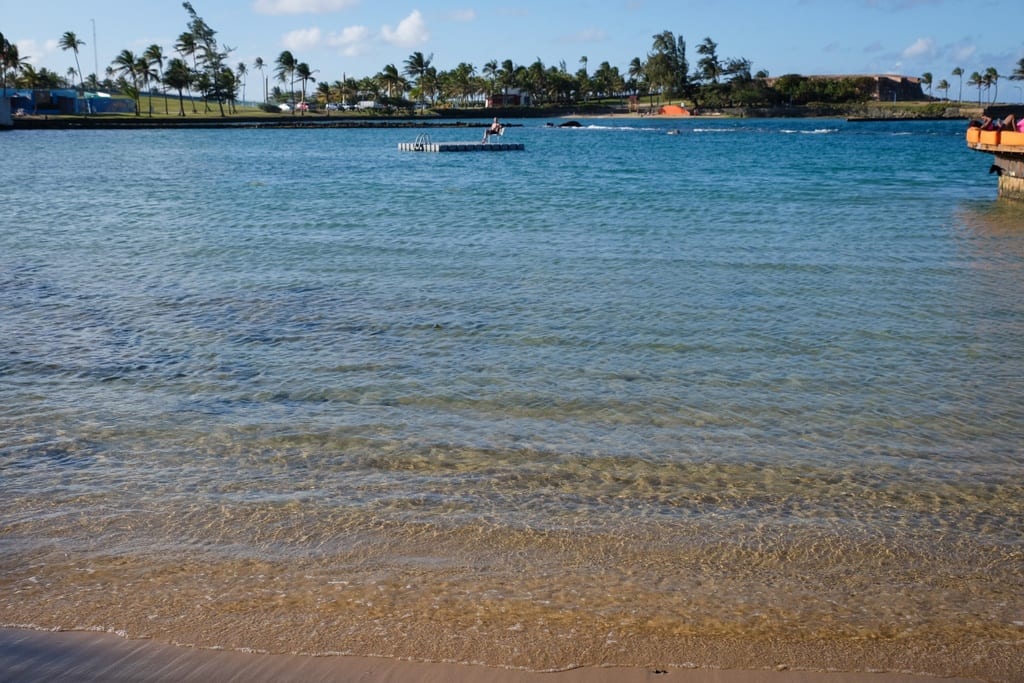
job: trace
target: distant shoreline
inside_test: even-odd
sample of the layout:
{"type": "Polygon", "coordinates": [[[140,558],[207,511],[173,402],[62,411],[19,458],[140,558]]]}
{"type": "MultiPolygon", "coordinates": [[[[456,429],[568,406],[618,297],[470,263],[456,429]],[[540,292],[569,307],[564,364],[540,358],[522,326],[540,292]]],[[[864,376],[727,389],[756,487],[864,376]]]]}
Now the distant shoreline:
{"type": "Polygon", "coordinates": [[[85,130],[176,129],[251,128],[363,128],[480,127],[480,123],[470,123],[463,121],[440,121],[436,119],[376,118],[348,118],[321,116],[287,117],[246,116],[223,117],[155,118],[141,117],[137,118],[81,117],[22,117],[14,120],[13,130],[85,130]]]}
{"type": "Polygon", "coordinates": [[[981,114],[965,107],[952,107],[942,115],[888,107],[844,111],[801,107],[777,109],[729,110],[683,116],[614,110],[610,108],[539,108],[459,110],[443,109],[426,116],[359,116],[312,114],[301,115],[247,114],[224,116],[157,117],[124,115],[108,116],[27,116],[14,118],[12,130],[99,130],[249,128],[423,128],[478,127],[481,121],[497,116],[502,119],[544,118],[682,120],[691,118],[706,119],[763,118],[843,118],[855,122],[893,121],[966,120],[981,114]]]}

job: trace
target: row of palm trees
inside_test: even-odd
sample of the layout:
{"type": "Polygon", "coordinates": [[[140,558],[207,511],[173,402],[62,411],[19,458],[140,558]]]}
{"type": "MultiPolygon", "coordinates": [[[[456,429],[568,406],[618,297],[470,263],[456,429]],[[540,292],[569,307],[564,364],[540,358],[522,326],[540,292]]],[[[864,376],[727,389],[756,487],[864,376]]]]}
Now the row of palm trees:
{"type": "MultiPolygon", "coordinates": [[[[474,65],[463,61],[449,71],[439,71],[433,64],[433,56],[417,51],[411,54],[400,67],[389,63],[376,75],[359,79],[344,77],[332,83],[319,82],[315,91],[316,99],[322,104],[349,102],[365,99],[405,100],[406,96],[417,102],[436,104],[440,102],[462,105],[514,89],[522,91],[535,103],[564,103],[585,99],[651,91],[680,94],[687,83],[685,51],[685,42],[667,31],[655,36],[652,51],[646,63],[639,58],[632,59],[626,74],[603,60],[591,74],[587,55],[579,58],[580,68],[572,74],[564,61],[557,66],[546,66],[539,58],[529,65],[517,65],[511,60],[489,60],[478,73],[474,65]]],[[[296,61],[291,52],[285,51],[275,60],[277,80],[292,87],[287,93],[276,87],[268,96],[276,101],[295,100],[294,83],[301,82],[300,101],[304,101],[307,83],[317,81],[307,64],[296,61]]],[[[749,78],[750,60],[718,60],[715,43],[707,37],[698,49],[704,56],[699,65],[701,71],[695,75],[717,83],[720,76],[736,76],[743,73],[749,78]]],[[[262,71],[266,64],[258,57],[253,66],[262,71]]]]}
{"type": "MultiPolygon", "coordinates": [[[[118,90],[135,100],[137,116],[141,110],[141,94],[148,89],[150,96],[149,110],[152,116],[152,97],[155,87],[161,85],[178,93],[180,116],[184,116],[184,92],[201,92],[205,111],[210,111],[209,100],[213,99],[219,104],[221,116],[225,114],[224,104],[234,108],[238,92],[238,77],[244,77],[244,64],[238,74],[225,64],[232,48],[221,47],[215,36],[216,32],[197,14],[189,2],[182,3],[189,15],[188,30],[180,35],[175,47],[178,56],[167,61],[162,47],[155,43],[138,55],[127,49],[120,51],[106,71],[107,79],[101,83],[96,73],[85,79],[80,68],[79,49],[86,44],[72,31],[66,31],[58,42],[62,50],[74,52],[76,68],[69,69],[73,87],[76,74],[79,88],[118,90]]],[[[59,87],[67,82],[43,68],[37,72],[18,53],[17,47],[0,35],[0,71],[3,87],[7,86],[7,74],[13,72],[15,85],[36,88],[59,87]]],[[[197,113],[195,99],[191,97],[193,113],[197,113]]],[[[165,114],[169,113],[169,106],[165,97],[165,114]]]]}
{"type": "MultiPolygon", "coordinates": [[[[588,57],[580,57],[580,69],[571,74],[563,61],[559,66],[547,66],[539,59],[529,65],[517,65],[511,60],[486,62],[481,72],[465,61],[449,71],[439,71],[433,64],[433,56],[414,51],[401,67],[389,63],[375,76],[357,79],[347,77],[331,82],[315,78],[318,72],[286,50],[274,60],[274,76],[288,91],[276,86],[271,92],[264,76],[264,101],[304,103],[309,83],[318,83],[314,95],[321,104],[350,103],[363,99],[408,102],[407,96],[418,102],[466,104],[494,93],[520,89],[535,103],[560,102],[644,91],[664,93],[679,92],[687,80],[684,41],[667,31],[657,35],[647,62],[634,58],[625,76],[605,60],[590,74],[588,57]]],[[[160,86],[178,93],[179,115],[184,116],[184,93],[199,93],[208,112],[210,99],[233,108],[241,90],[243,100],[248,66],[242,61],[233,70],[225,64],[231,48],[221,48],[213,31],[196,13],[189,2],[182,3],[190,17],[187,31],[181,34],[173,47],[178,55],[168,60],[161,46],[153,44],[140,54],[123,49],[108,67],[102,83],[96,74],[83,77],[78,52],[85,43],[72,31],[65,32],[59,42],[61,48],[74,54],[75,66],[68,71],[73,87],[117,90],[135,99],[137,115],[141,112],[140,96],[149,89],[151,115],[153,89],[160,86]]],[[[58,87],[62,79],[44,70],[36,72],[23,60],[18,59],[14,46],[3,41],[9,51],[0,64],[5,79],[10,70],[27,87],[58,87]]],[[[728,69],[720,68],[710,37],[701,46],[703,73],[715,82],[728,69]]],[[[270,65],[258,57],[251,66],[262,74],[270,65]]],[[[196,112],[196,102],[193,96],[191,108],[196,112]]]]}
{"type": "MultiPolygon", "coordinates": [[[[743,98],[766,100],[777,94],[765,85],[767,72],[751,75],[751,61],[743,58],[719,58],[716,43],[707,37],[696,47],[700,58],[693,73],[689,73],[685,41],[668,30],[656,35],[646,60],[633,58],[625,75],[605,60],[591,73],[587,56],[579,58],[580,68],[572,74],[563,61],[557,66],[547,66],[539,59],[528,65],[517,65],[511,60],[486,62],[480,72],[466,61],[447,71],[439,71],[433,64],[433,56],[414,51],[400,67],[389,63],[376,75],[357,79],[346,76],[332,82],[317,78],[318,72],[286,49],[270,65],[259,57],[251,64],[263,79],[263,102],[300,104],[292,110],[304,111],[309,83],[317,84],[312,94],[321,105],[352,103],[361,99],[411,103],[406,98],[434,105],[440,102],[465,105],[491,95],[517,89],[527,94],[534,104],[560,103],[627,94],[664,94],[717,104],[756,104],[743,98]],[[265,71],[272,67],[277,86],[270,90],[265,71]]],[[[83,89],[104,89],[120,91],[136,100],[136,115],[141,112],[141,94],[149,91],[151,116],[153,90],[174,91],[178,96],[180,117],[185,115],[185,92],[189,94],[193,113],[197,113],[196,93],[209,113],[211,100],[217,103],[223,116],[225,104],[233,111],[240,96],[245,100],[245,86],[249,68],[243,61],[231,68],[226,63],[232,48],[220,46],[213,30],[196,13],[189,2],[182,3],[189,15],[188,29],[174,43],[175,56],[169,59],[161,46],[153,43],[140,54],[123,49],[106,70],[106,79],[101,82],[95,73],[83,78],[78,51],[85,43],[72,31],[65,32],[58,43],[62,50],[73,52],[75,63],[65,79],[45,69],[35,70],[0,33],[0,75],[5,88],[10,74],[15,84],[27,87],[58,87],[69,82],[83,89]]],[[[979,106],[983,90],[991,93],[990,101],[997,100],[999,73],[992,67],[969,76],[968,85],[977,88],[979,106]]],[[[924,73],[920,79],[930,95],[933,86],[948,97],[950,85],[944,78],[934,85],[932,73],[924,73]]],[[[1024,58],[1008,78],[1024,81],[1024,58]]],[[[962,102],[964,69],[957,67],[951,74],[960,78],[958,100],[962,102]]],[[[164,98],[165,115],[169,106],[164,98]]]]}
{"type": "MultiPolygon", "coordinates": [[[[285,50],[274,61],[274,74],[281,87],[265,90],[264,101],[302,103],[306,101],[308,84],[315,83],[314,97],[320,105],[351,103],[360,100],[406,101],[407,97],[418,102],[434,104],[444,102],[464,105],[492,94],[518,88],[527,92],[535,102],[569,101],[576,93],[621,93],[630,86],[617,70],[604,61],[593,75],[586,74],[585,67],[574,75],[567,72],[564,63],[557,68],[547,67],[539,60],[528,66],[517,66],[511,60],[486,62],[480,74],[472,64],[462,62],[450,71],[438,71],[433,64],[433,56],[418,51],[411,54],[400,67],[389,63],[378,73],[371,77],[357,78],[345,76],[332,82],[325,79],[319,81],[307,63],[298,61],[291,51],[285,50]]],[[[252,67],[262,73],[269,65],[261,58],[256,58],[252,67]]],[[[243,62],[237,67],[240,75],[247,73],[243,62]]]]}
{"type": "MultiPolygon", "coordinates": [[[[638,57],[632,60],[626,74],[603,60],[591,74],[587,55],[579,58],[579,70],[572,74],[563,60],[558,66],[544,64],[539,58],[529,65],[517,65],[511,60],[489,60],[478,73],[474,65],[464,61],[449,71],[439,71],[433,64],[433,56],[417,51],[409,55],[400,68],[394,64],[388,64],[376,75],[358,80],[345,77],[339,81],[318,83],[316,99],[322,104],[349,102],[359,99],[403,99],[407,96],[416,101],[434,105],[440,102],[464,105],[498,93],[506,94],[513,89],[523,92],[536,104],[574,102],[580,100],[646,92],[682,95],[688,83],[688,78],[701,79],[717,84],[720,77],[750,77],[750,61],[743,59],[719,60],[714,42],[706,37],[697,50],[703,56],[698,65],[698,72],[691,77],[686,75],[685,41],[666,31],[654,36],[652,51],[645,62],[638,57]]],[[[284,51],[276,62],[278,79],[284,83],[294,56],[284,51]]],[[[303,79],[301,93],[304,99],[306,81],[314,79],[303,79]]],[[[284,94],[277,90],[274,95],[280,99],[284,94]]],[[[288,80],[294,84],[294,75],[288,80]]]]}
{"type": "MultiPolygon", "coordinates": [[[[978,106],[982,106],[982,91],[991,92],[989,103],[994,103],[998,97],[998,82],[1001,76],[995,67],[988,67],[983,73],[975,71],[968,76],[968,85],[977,89],[978,101],[978,106]]],[[[956,66],[950,74],[959,78],[959,84],[957,101],[963,102],[963,79],[965,72],[962,67],[956,66]]],[[[1024,58],[1021,58],[1008,79],[1017,81],[1024,80],[1024,58]]],[[[926,71],[921,77],[922,85],[931,93],[934,79],[933,74],[926,71]]],[[[934,85],[935,89],[944,93],[944,97],[948,100],[948,92],[951,86],[947,80],[942,79],[934,85]]]]}

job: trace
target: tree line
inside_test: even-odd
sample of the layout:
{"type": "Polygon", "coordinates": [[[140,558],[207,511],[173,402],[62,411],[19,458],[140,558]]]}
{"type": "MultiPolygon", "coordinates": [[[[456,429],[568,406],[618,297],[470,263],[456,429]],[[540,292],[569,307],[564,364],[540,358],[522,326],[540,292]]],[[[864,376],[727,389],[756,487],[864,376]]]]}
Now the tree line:
{"type": "MultiPolygon", "coordinates": [[[[512,60],[490,60],[479,69],[466,61],[449,70],[437,70],[432,56],[414,51],[401,65],[387,64],[375,75],[358,78],[345,75],[333,82],[285,49],[271,63],[257,56],[250,68],[259,72],[264,105],[291,103],[293,112],[304,112],[308,101],[330,108],[368,99],[389,106],[408,108],[415,102],[431,106],[471,106],[494,94],[525,93],[533,105],[577,105],[585,102],[627,97],[688,100],[695,107],[766,107],[815,103],[832,104],[865,102],[874,95],[874,81],[868,77],[815,78],[792,73],[771,79],[766,71],[752,72],[752,61],[742,57],[721,57],[716,43],[708,36],[696,46],[697,60],[691,72],[685,39],[668,30],[655,35],[645,59],[633,57],[625,73],[603,60],[591,71],[588,57],[582,56],[574,73],[564,63],[545,65],[539,58],[529,65],[516,65],[512,60]],[[272,73],[275,84],[272,89],[267,71],[272,73]]],[[[78,50],[86,44],[72,31],[65,32],[58,43],[62,50],[72,52],[75,64],[63,77],[44,68],[36,70],[0,32],[0,77],[3,87],[42,88],[76,87],[81,90],[103,90],[122,93],[136,101],[136,116],[142,112],[142,95],[149,92],[152,115],[152,95],[157,91],[177,93],[179,116],[186,116],[186,92],[194,114],[198,97],[207,114],[214,104],[222,116],[234,111],[239,100],[244,98],[250,67],[245,62],[229,63],[234,48],[219,43],[216,32],[197,13],[190,2],[182,2],[189,21],[173,46],[176,56],[168,58],[161,45],[151,45],[140,54],[124,49],[114,58],[101,81],[96,73],[83,77],[78,50]]],[[[1000,74],[991,67],[969,75],[968,85],[977,88],[980,107],[983,89],[995,102],[1000,74]]],[[[920,77],[930,97],[933,86],[948,98],[951,85],[945,78],[935,83],[931,72],[920,77]]],[[[964,69],[957,67],[950,74],[959,78],[957,101],[962,101],[964,69]]],[[[1024,80],[1024,62],[1021,58],[1009,79],[1024,80]]],[[[165,114],[170,114],[164,97],[165,114]]]]}
{"type": "MultiPolygon", "coordinates": [[[[987,101],[991,104],[997,101],[998,93],[998,82],[1001,76],[995,67],[989,67],[983,72],[973,71],[968,78],[968,85],[977,89],[978,106],[982,105],[982,91],[991,94],[987,101]]],[[[944,93],[944,99],[949,99],[949,91],[952,86],[947,80],[941,79],[935,84],[932,72],[925,72],[921,77],[922,86],[927,89],[930,96],[933,87],[944,93]]],[[[951,75],[958,78],[958,90],[957,101],[963,101],[963,78],[966,70],[958,66],[952,70],[951,75]]],[[[1024,80],[1024,58],[1020,58],[1013,72],[1009,75],[1009,79],[1017,81],[1024,80]]]]}

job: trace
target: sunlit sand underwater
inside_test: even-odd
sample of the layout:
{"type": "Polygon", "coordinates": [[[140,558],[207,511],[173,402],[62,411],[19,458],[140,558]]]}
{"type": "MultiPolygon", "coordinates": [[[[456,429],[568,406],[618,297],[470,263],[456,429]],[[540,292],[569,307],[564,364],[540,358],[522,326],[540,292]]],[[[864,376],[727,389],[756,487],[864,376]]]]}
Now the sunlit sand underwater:
{"type": "MultiPolygon", "coordinates": [[[[3,202],[8,209],[0,244],[0,625],[44,629],[95,629],[195,646],[280,653],[377,655],[545,670],[594,665],[896,670],[1007,681],[1024,677],[1024,491],[1020,442],[1024,425],[1024,209],[996,200],[985,156],[964,149],[959,121],[855,125],[840,121],[602,121],[569,131],[527,120],[505,132],[525,153],[417,154],[396,151],[410,130],[160,131],[7,134],[3,202]]],[[[437,140],[470,135],[455,129],[434,131],[437,140]]]]}

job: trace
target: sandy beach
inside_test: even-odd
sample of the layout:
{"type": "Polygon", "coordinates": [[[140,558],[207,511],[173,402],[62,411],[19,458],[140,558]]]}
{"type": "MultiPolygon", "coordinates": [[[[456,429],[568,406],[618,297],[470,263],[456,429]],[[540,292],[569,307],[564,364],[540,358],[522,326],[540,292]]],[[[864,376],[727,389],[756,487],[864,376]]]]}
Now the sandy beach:
{"type": "MultiPolygon", "coordinates": [[[[49,632],[0,628],[0,681],[21,683],[66,681],[114,683],[132,681],[187,683],[192,681],[208,683],[219,681],[327,683],[345,681],[383,682],[390,681],[524,683],[629,683],[647,681],[686,683],[867,683],[925,683],[936,678],[896,673],[859,673],[782,670],[758,671],[669,668],[581,668],[559,672],[532,672],[447,663],[421,663],[382,658],[338,656],[311,657],[259,654],[186,648],[145,640],[129,640],[110,634],[90,632],[49,632]]],[[[971,683],[977,679],[943,678],[946,683],[971,683]]]]}

